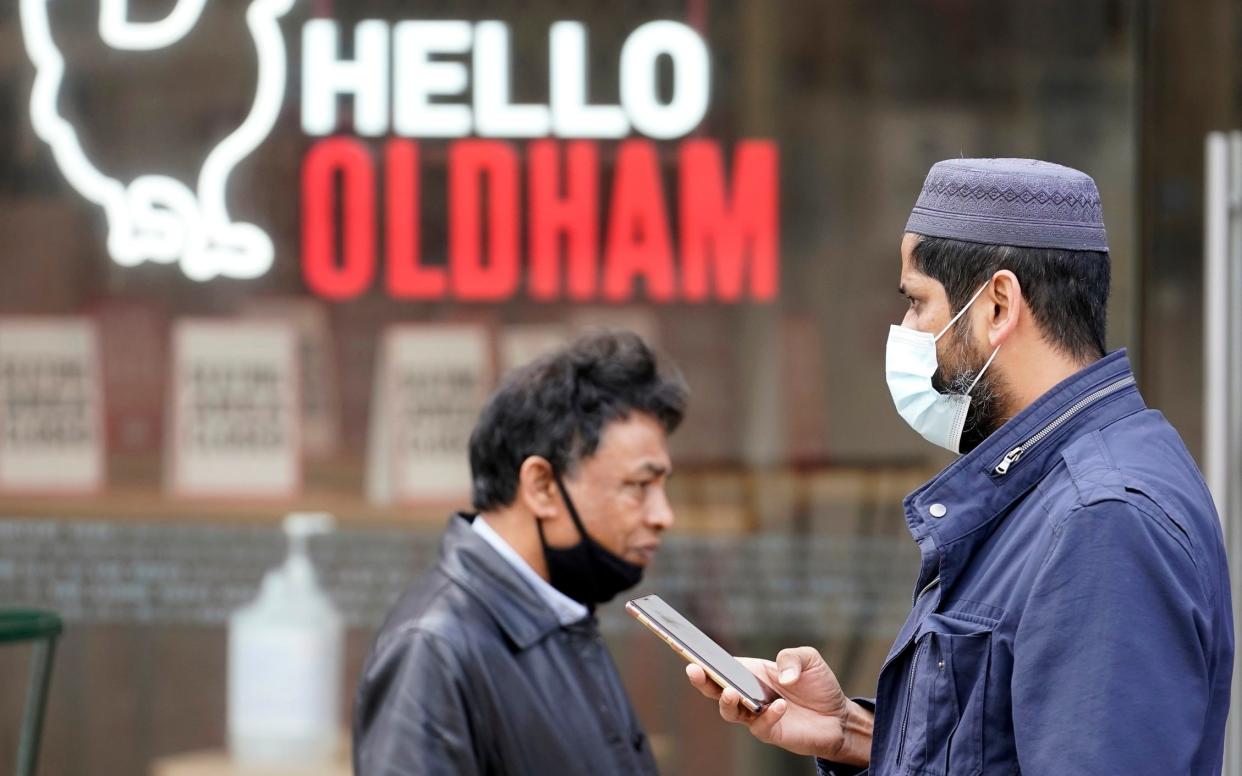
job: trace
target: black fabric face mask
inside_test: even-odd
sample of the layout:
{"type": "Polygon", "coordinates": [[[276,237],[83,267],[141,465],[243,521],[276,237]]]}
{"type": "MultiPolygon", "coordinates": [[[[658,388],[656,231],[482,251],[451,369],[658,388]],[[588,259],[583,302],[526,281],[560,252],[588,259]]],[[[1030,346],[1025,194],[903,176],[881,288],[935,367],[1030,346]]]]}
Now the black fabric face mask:
{"type": "Polygon", "coordinates": [[[629,562],[606,549],[588,534],[573,503],[558,474],[555,479],[573,521],[581,537],[578,544],[565,548],[555,548],[548,545],[544,536],[542,520],[537,520],[541,543],[552,586],[569,597],[590,607],[610,601],[619,593],[635,586],[642,580],[643,566],[629,562]]]}

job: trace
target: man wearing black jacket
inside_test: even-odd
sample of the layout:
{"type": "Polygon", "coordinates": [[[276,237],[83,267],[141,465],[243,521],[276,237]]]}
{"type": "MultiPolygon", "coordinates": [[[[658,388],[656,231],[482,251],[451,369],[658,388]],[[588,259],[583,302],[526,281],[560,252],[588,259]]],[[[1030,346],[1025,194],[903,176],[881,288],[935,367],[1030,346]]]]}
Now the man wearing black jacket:
{"type": "Polygon", "coordinates": [[[412,776],[416,774],[653,774],[657,771],[647,741],[597,629],[593,608],[638,583],[674,516],[663,489],[671,470],[666,437],[680,424],[687,396],[682,382],[661,374],[651,350],[635,334],[595,334],[511,374],[485,407],[470,440],[474,512],[452,516],[438,561],[398,602],[377,637],[358,688],[354,724],[354,763],[357,776],[412,776]]]}

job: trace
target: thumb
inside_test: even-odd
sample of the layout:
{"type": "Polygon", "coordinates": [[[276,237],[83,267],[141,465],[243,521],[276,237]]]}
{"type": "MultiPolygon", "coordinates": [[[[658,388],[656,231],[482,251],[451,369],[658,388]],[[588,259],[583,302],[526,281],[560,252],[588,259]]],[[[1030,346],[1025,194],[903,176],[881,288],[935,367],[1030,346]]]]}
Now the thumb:
{"type": "Polygon", "coordinates": [[[805,670],[822,661],[821,655],[812,647],[796,647],[782,650],[777,656],[776,661],[778,673],[778,680],[781,685],[788,686],[795,684],[805,670]]]}

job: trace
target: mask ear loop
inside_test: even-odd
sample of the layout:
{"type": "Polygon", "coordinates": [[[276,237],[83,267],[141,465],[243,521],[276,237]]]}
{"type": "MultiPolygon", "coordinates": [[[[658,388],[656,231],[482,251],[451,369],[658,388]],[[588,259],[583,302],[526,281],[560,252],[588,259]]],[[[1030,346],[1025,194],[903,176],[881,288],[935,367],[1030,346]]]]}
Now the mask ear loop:
{"type": "MultiPolygon", "coordinates": [[[[572,520],[580,535],[579,543],[585,541],[588,535],[575,506],[564,485],[559,473],[553,471],[554,479],[572,520]]],[[[544,521],[536,517],[536,523],[542,546],[548,547],[544,533],[544,521]]]]}
{"type": "Polygon", "coordinates": [[[999,352],[1001,346],[999,344],[993,352],[967,390],[965,395],[969,396],[980,380],[996,356],[999,352]]]}
{"type": "Polygon", "coordinates": [[[959,311],[934,338],[934,341],[938,341],[961,317],[973,304],[987,286],[988,282],[986,280],[972,296],[965,306],[962,307],[959,311]]]}
{"type": "Polygon", "coordinates": [[[554,472],[554,478],[571,518],[583,539],[587,538],[588,535],[574,503],[570,497],[568,492],[559,473],[554,472]]]}

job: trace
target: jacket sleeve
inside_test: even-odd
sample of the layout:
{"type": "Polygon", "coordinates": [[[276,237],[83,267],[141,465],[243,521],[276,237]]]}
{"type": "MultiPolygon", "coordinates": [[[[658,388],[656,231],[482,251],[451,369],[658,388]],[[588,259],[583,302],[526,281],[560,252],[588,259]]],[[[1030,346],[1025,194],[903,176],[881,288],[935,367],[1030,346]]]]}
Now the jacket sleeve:
{"type": "Polygon", "coordinates": [[[1101,501],[1073,510],[1055,532],[1015,635],[1012,681],[1013,723],[1018,758],[1023,774],[1105,773],[1135,776],[1189,773],[1208,706],[1208,676],[1204,644],[1206,596],[1187,541],[1173,521],[1122,501],[1101,501]]]}
{"type": "Polygon", "coordinates": [[[843,765],[830,762],[817,757],[816,762],[818,776],[867,776],[869,769],[843,765]]]}
{"type": "Polygon", "coordinates": [[[474,730],[458,662],[446,643],[430,633],[416,630],[394,635],[386,644],[378,646],[360,681],[355,708],[353,751],[356,776],[471,776],[482,772],[478,754],[478,731],[474,730]]]}

